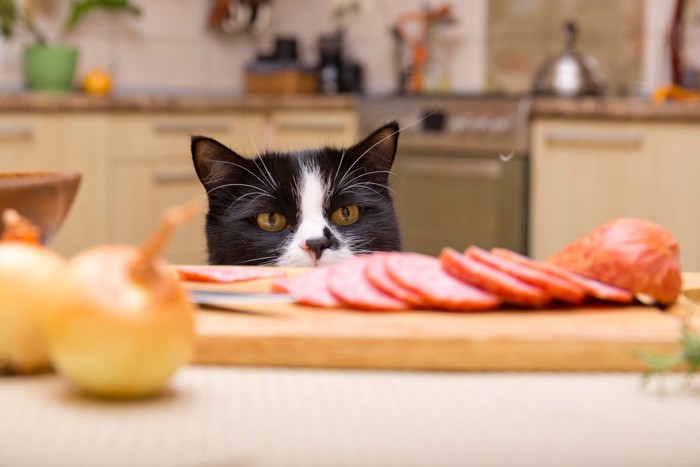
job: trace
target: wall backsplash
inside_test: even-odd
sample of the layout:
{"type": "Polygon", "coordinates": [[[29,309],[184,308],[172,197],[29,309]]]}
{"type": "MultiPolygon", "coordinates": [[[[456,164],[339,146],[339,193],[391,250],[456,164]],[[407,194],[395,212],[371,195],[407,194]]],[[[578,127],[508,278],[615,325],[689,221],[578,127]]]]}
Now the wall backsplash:
{"type": "MultiPolygon", "coordinates": [[[[597,56],[613,89],[647,90],[667,79],[665,37],[668,17],[673,1],[665,0],[461,0],[452,2],[458,23],[449,30],[451,89],[456,92],[478,92],[486,90],[524,91],[530,88],[532,73],[545,57],[559,48],[558,31],[563,19],[572,15],[579,21],[581,33],[580,48],[597,56]]],[[[273,31],[263,37],[227,36],[207,30],[205,25],[210,2],[206,0],[132,0],[144,10],[140,18],[96,11],[64,39],[80,48],[79,76],[92,67],[105,67],[114,73],[118,93],[144,92],[239,93],[244,91],[243,69],[256,53],[271,44],[275,35],[294,35],[300,40],[302,58],[310,64],[315,62],[317,36],[333,29],[331,14],[332,0],[274,0],[273,31]]],[[[365,66],[366,89],[372,94],[392,92],[396,86],[393,43],[387,29],[399,12],[418,9],[427,2],[421,0],[364,0],[365,9],[349,23],[346,36],[348,52],[365,66]]],[[[26,32],[22,31],[10,40],[0,40],[0,90],[11,91],[22,89],[20,51],[31,40],[26,32]]],[[[35,0],[38,22],[50,29],[54,38],[71,0],[35,0]]],[[[427,3],[435,5],[443,2],[433,0],[427,3]]]]}
{"type": "Polygon", "coordinates": [[[581,53],[589,54],[596,58],[606,79],[608,93],[627,93],[640,87],[642,67],[642,36],[644,3],[640,1],[620,0],[492,0],[489,5],[487,53],[487,86],[490,91],[527,92],[532,88],[533,77],[540,66],[547,58],[563,49],[562,28],[564,21],[571,19],[575,21],[579,31],[575,47],[581,53]]]}

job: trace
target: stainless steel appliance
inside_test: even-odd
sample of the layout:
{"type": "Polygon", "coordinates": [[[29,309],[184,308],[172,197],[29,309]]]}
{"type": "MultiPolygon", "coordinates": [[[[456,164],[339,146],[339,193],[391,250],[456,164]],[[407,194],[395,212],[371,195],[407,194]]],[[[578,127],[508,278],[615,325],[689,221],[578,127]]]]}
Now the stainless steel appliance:
{"type": "Polygon", "coordinates": [[[397,97],[366,100],[360,104],[360,128],[366,133],[393,119],[398,119],[402,129],[391,181],[404,243],[404,250],[436,255],[444,245],[462,250],[472,243],[485,248],[500,246],[527,254],[528,182],[528,140],[529,100],[525,98],[495,97],[397,97]]]}
{"type": "Polygon", "coordinates": [[[536,74],[534,82],[534,93],[541,95],[559,95],[571,97],[586,95],[602,95],[605,86],[604,79],[597,60],[592,55],[580,53],[575,49],[575,42],[579,31],[574,21],[569,20],[564,23],[562,30],[564,42],[564,48],[561,52],[545,61],[536,74]]]}

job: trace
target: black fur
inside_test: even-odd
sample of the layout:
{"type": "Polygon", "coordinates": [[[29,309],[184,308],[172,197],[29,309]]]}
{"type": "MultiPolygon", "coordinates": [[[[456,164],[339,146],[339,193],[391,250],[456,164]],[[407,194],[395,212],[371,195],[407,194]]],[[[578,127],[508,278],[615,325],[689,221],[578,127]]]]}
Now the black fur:
{"type": "Polygon", "coordinates": [[[327,220],[337,208],[351,204],[359,206],[361,210],[360,219],[353,225],[332,227],[342,239],[338,239],[327,228],[323,234],[327,239],[320,248],[334,248],[344,239],[354,239],[348,243],[353,252],[390,251],[400,250],[401,244],[397,221],[388,187],[388,173],[395,158],[399,127],[395,121],[375,131],[359,143],[345,150],[331,147],[286,153],[268,152],[257,158],[243,157],[215,140],[204,136],[193,136],[191,148],[195,169],[208,194],[209,208],[206,218],[206,232],[209,263],[214,265],[237,264],[274,264],[298,226],[300,213],[297,205],[295,181],[299,179],[303,164],[315,163],[330,186],[329,204],[324,206],[327,220]],[[266,212],[279,212],[287,218],[288,226],[278,232],[267,232],[258,227],[255,220],[257,215],[266,212]],[[341,184],[341,178],[350,173],[341,184]]]}

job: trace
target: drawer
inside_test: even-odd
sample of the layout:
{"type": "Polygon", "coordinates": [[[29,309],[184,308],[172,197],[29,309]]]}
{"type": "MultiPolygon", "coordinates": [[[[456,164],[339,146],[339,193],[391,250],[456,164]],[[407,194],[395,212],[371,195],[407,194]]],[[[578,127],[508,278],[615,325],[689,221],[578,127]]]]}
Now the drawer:
{"type": "MultiPolygon", "coordinates": [[[[140,245],[155,229],[161,214],[171,206],[187,202],[196,197],[201,197],[205,207],[205,192],[196,175],[188,158],[180,157],[143,159],[136,161],[132,159],[121,159],[112,161],[108,185],[107,210],[109,214],[107,221],[108,241],[132,245],[140,245]]],[[[195,217],[195,219],[176,229],[162,256],[172,263],[182,263],[196,264],[206,262],[206,246],[204,232],[204,211],[195,217]]]]}
{"type": "Polygon", "coordinates": [[[321,147],[325,145],[341,147],[357,142],[363,135],[357,134],[357,118],[354,112],[350,110],[333,110],[311,111],[305,110],[303,111],[283,111],[275,112],[272,116],[272,124],[274,131],[275,148],[281,150],[293,150],[315,148],[321,147]]]}
{"type": "Polygon", "coordinates": [[[32,170],[39,169],[39,155],[40,157],[39,144],[40,122],[36,119],[31,117],[15,116],[3,116],[0,120],[0,170],[4,171],[27,170],[32,170]]]}
{"type": "Polygon", "coordinates": [[[109,133],[111,151],[109,155],[118,157],[124,155],[141,157],[183,155],[189,155],[191,136],[196,135],[209,136],[241,152],[253,152],[260,139],[262,119],[256,115],[223,113],[203,114],[190,113],[181,115],[175,114],[152,114],[146,115],[128,114],[113,116],[109,133]]]}

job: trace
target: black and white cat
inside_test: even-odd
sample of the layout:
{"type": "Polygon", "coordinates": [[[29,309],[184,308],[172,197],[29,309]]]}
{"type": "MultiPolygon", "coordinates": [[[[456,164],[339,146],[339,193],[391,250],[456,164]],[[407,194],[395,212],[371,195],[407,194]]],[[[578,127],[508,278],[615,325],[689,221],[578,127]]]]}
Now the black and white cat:
{"type": "Polygon", "coordinates": [[[283,153],[267,152],[254,158],[244,157],[211,138],[199,136],[192,137],[192,153],[195,170],[207,192],[209,207],[206,219],[206,232],[209,263],[215,265],[237,265],[316,266],[330,264],[360,253],[400,250],[401,244],[397,221],[388,186],[388,176],[396,153],[399,129],[395,121],[380,128],[354,146],[342,149],[330,148],[283,153]]]}

